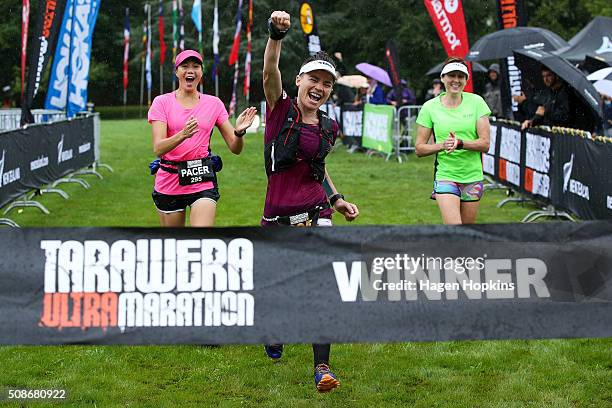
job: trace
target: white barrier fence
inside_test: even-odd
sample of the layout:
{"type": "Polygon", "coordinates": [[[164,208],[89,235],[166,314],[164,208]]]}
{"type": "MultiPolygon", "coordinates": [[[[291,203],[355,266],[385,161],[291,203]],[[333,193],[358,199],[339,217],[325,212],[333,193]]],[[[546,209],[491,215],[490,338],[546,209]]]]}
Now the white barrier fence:
{"type": "MultiPolygon", "coordinates": [[[[21,113],[21,109],[0,109],[0,131],[8,131],[20,128],[21,113]]],[[[34,117],[34,121],[38,124],[43,123],[48,123],[67,119],[64,111],[41,109],[33,109],[32,113],[34,117]]]]}

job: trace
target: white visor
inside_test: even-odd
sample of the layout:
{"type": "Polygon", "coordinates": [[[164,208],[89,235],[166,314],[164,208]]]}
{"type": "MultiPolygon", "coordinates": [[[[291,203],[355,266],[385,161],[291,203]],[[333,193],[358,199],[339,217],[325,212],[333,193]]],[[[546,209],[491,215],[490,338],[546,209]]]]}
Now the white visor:
{"type": "Polygon", "coordinates": [[[469,75],[467,67],[464,64],[456,62],[452,62],[445,65],[440,75],[440,77],[441,77],[446,74],[453,71],[458,71],[463,73],[466,75],[467,79],[469,79],[469,75]]]}
{"type": "Polygon", "coordinates": [[[327,61],[321,60],[314,60],[316,61],[311,61],[305,64],[300,68],[299,75],[317,70],[322,70],[330,73],[335,81],[336,79],[336,71],[333,65],[327,61]]]}

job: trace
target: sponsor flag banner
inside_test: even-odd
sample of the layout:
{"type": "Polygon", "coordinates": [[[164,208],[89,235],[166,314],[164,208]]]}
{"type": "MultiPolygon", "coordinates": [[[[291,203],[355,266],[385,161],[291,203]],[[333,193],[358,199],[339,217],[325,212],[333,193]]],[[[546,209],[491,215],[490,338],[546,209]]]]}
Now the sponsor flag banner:
{"type": "Polygon", "coordinates": [[[399,58],[395,41],[391,39],[387,41],[385,52],[385,56],[387,65],[387,71],[392,82],[395,96],[395,101],[398,101],[397,107],[399,108],[401,105],[402,97],[402,93],[401,80],[399,70],[399,58]]]}
{"type": "MultiPolygon", "coordinates": [[[[71,68],[71,73],[72,79],[69,83],[68,95],[68,108],[67,113],[68,117],[72,117],[78,112],[86,110],[89,73],[93,35],[100,6],[100,0],[90,0],[90,7],[85,7],[79,4],[76,8],[76,13],[74,19],[74,27],[72,47],[71,68]]],[[[87,4],[87,0],[83,3],[87,4]]]]}
{"type": "Polygon", "coordinates": [[[219,68],[220,64],[219,53],[218,44],[219,46],[219,34],[218,11],[218,2],[219,1],[215,0],[213,15],[213,31],[212,40],[213,56],[213,60],[212,75],[214,79],[215,89],[215,95],[218,96],[219,95],[218,86],[219,68]]]}
{"type": "Polygon", "coordinates": [[[92,38],[101,0],[83,0],[76,3],[72,0],[67,0],[66,8],[61,26],[60,39],[56,48],[45,103],[45,109],[66,110],[68,117],[72,117],[78,112],[86,109],[90,61],[91,57],[92,38]]]}
{"type": "MultiPolygon", "coordinates": [[[[127,91],[129,76],[128,78],[129,68],[129,56],[130,34],[130,27],[129,12],[129,8],[125,9],[124,34],[124,47],[123,70],[123,85],[124,91],[127,91]]],[[[124,106],[126,101],[124,96],[124,106]]]]}
{"type": "Polygon", "coordinates": [[[165,41],[164,11],[163,6],[163,2],[160,0],[159,4],[158,15],[158,30],[159,36],[160,52],[159,56],[160,66],[162,66],[165,62],[165,56],[167,47],[165,41]]]}
{"type": "MultiPolygon", "coordinates": [[[[435,27],[437,31],[446,53],[449,56],[458,56],[463,58],[469,53],[469,44],[462,3],[460,0],[424,0],[425,5],[435,27]]],[[[471,63],[468,63],[468,69],[470,73],[470,77],[465,88],[466,92],[473,92],[471,63]]]]}
{"type": "Polygon", "coordinates": [[[179,53],[185,50],[184,37],[185,39],[184,18],[184,11],[183,4],[182,0],[178,0],[178,51],[179,53]]]}
{"type": "MultiPolygon", "coordinates": [[[[191,18],[198,32],[198,51],[204,58],[204,54],[202,44],[202,39],[203,35],[202,30],[202,19],[201,4],[201,0],[195,0],[192,6],[191,18]]],[[[203,93],[203,83],[201,82],[199,86],[200,92],[203,93]]],[[[204,70],[205,66],[203,64],[202,69],[204,70]]]]}
{"type": "Polygon", "coordinates": [[[162,94],[164,93],[164,85],[163,87],[164,79],[164,70],[165,56],[167,47],[165,41],[164,8],[162,0],[159,1],[158,16],[158,23],[159,47],[159,61],[160,69],[159,74],[160,84],[159,93],[162,94]]]}
{"type": "Polygon", "coordinates": [[[152,50],[151,46],[152,42],[151,15],[151,5],[147,2],[144,9],[146,18],[145,23],[147,28],[143,27],[144,30],[146,30],[145,57],[145,74],[147,91],[148,99],[148,106],[152,105],[151,104],[152,80],[152,68],[151,64],[152,58],[152,50]]]}
{"type": "Polygon", "coordinates": [[[529,118],[520,116],[518,104],[511,96],[519,95],[523,92],[522,75],[521,71],[516,64],[515,61],[514,55],[512,55],[500,60],[500,87],[503,116],[507,118],[523,122],[522,121],[529,118]]]}
{"type": "MultiPolygon", "coordinates": [[[[518,111],[518,103],[513,100],[512,95],[521,95],[521,72],[514,62],[514,56],[510,56],[505,59],[500,59],[500,87],[502,102],[502,109],[505,117],[521,121],[528,118],[515,117],[518,111]]],[[[497,4],[498,28],[503,29],[512,28],[527,25],[527,15],[524,0],[498,0],[497,4]]]]}
{"type": "Polygon", "coordinates": [[[240,43],[240,39],[242,24],[242,10],[243,0],[238,0],[238,5],[236,15],[236,27],[234,35],[233,43],[228,61],[228,65],[233,66],[238,60],[239,49],[240,43]]]}
{"type": "Polygon", "coordinates": [[[243,92],[246,97],[247,104],[248,104],[250,93],[250,83],[251,61],[252,42],[251,39],[251,32],[253,21],[253,0],[249,0],[248,13],[248,21],[246,30],[247,42],[247,50],[245,58],[245,69],[243,87],[243,92]]]}
{"type": "Polygon", "coordinates": [[[23,100],[25,89],[26,62],[27,58],[27,45],[29,25],[30,13],[30,0],[23,0],[22,5],[22,25],[21,48],[21,56],[20,60],[21,64],[21,99],[23,100]]]}
{"type": "MultiPolygon", "coordinates": [[[[30,48],[29,59],[28,78],[24,95],[22,102],[22,110],[21,121],[22,125],[28,123],[33,123],[34,119],[30,111],[33,101],[37,94],[41,84],[42,76],[53,51],[56,47],[58,32],[62,16],[64,12],[64,2],[58,2],[54,0],[39,0],[37,16],[32,38],[33,42],[30,48]]],[[[22,51],[24,41],[22,38],[22,51]]]]}
{"type": "MultiPolygon", "coordinates": [[[[173,33],[172,62],[173,66],[176,59],[176,55],[180,52],[178,49],[178,40],[179,36],[178,19],[178,5],[177,0],[172,0],[172,25],[173,33]]],[[[172,89],[175,89],[176,79],[175,75],[172,75],[172,89]]]]}
{"type": "Polygon", "coordinates": [[[240,61],[236,60],[234,66],[234,72],[233,81],[232,94],[229,106],[229,110],[228,111],[229,115],[232,116],[236,113],[237,105],[237,88],[239,73],[239,62],[240,61]]]}
{"type": "Polygon", "coordinates": [[[314,55],[322,49],[319,35],[313,9],[310,2],[305,1],[300,1],[300,22],[303,33],[307,43],[309,55],[314,55]]]}
{"type": "Polygon", "coordinates": [[[4,133],[0,139],[0,208],[17,198],[32,190],[51,183],[65,175],[86,167],[94,163],[94,126],[92,117],[87,117],[41,125],[33,126],[4,133]]]}
{"type": "Polygon", "coordinates": [[[237,105],[237,88],[239,73],[239,58],[238,60],[239,53],[240,39],[242,23],[242,10],[243,0],[238,0],[238,6],[236,14],[236,26],[233,43],[228,62],[230,66],[234,65],[234,71],[232,93],[228,111],[229,115],[232,116],[236,113],[237,105]]]}
{"type": "Polygon", "coordinates": [[[173,57],[172,62],[174,63],[176,55],[178,54],[178,5],[177,0],[173,0],[172,3],[172,16],[173,38],[173,57]]]}
{"type": "Polygon", "coordinates": [[[136,229],[132,228],[2,229],[0,276],[0,344],[156,344],[295,343],[436,341],[472,339],[507,339],[611,337],[612,329],[612,222],[482,225],[461,227],[443,226],[383,226],[303,229],[299,228],[136,229]],[[312,297],[317,297],[320,307],[312,309],[312,297]]]}
{"type": "Polygon", "coordinates": [[[527,26],[527,15],[524,0],[497,0],[497,7],[498,25],[500,29],[512,28],[520,26],[527,26]]]}
{"type": "Polygon", "coordinates": [[[365,104],[363,111],[363,119],[362,146],[366,148],[375,150],[389,154],[392,152],[393,148],[392,136],[393,132],[393,120],[395,112],[395,107],[388,105],[381,105],[365,104]]]}
{"type": "Polygon", "coordinates": [[[192,5],[191,18],[198,32],[202,32],[202,27],[201,6],[201,0],[195,0],[192,5]]]}

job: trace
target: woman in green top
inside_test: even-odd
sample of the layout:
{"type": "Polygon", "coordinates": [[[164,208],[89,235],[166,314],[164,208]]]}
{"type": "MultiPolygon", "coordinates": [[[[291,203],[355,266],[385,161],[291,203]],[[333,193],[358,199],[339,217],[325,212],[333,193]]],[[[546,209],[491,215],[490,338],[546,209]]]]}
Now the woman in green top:
{"type": "Polygon", "coordinates": [[[444,224],[470,224],[475,222],[480,199],[483,191],[483,178],[481,154],[489,149],[490,126],[488,116],[491,112],[485,101],[480,96],[463,91],[469,77],[467,65],[462,58],[451,57],[446,60],[441,75],[441,80],[447,91],[425,103],[419,113],[417,120],[416,154],[420,157],[436,154],[434,187],[431,198],[437,200],[444,224]],[[432,135],[436,138],[434,144],[427,143],[432,135]]]}

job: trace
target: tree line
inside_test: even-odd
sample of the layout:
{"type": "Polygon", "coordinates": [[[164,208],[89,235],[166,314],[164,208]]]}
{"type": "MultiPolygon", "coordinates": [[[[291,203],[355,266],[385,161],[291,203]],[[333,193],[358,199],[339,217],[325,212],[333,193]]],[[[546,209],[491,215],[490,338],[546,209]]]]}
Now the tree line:
{"type": "MultiPolygon", "coordinates": [[[[349,73],[357,73],[353,66],[361,61],[385,67],[384,52],[387,40],[393,38],[398,46],[401,74],[421,98],[430,83],[424,72],[447,57],[422,0],[339,0],[333,1],[311,0],[323,49],[329,53],[342,52],[349,73]]],[[[130,49],[128,104],[137,104],[139,100],[141,71],[142,41],[145,0],[103,0],[94,33],[90,71],[89,99],[97,105],[120,105],[122,101],[123,31],[125,7],[130,7],[131,42],[130,49]]],[[[293,79],[303,59],[307,57],[306,44],[299,25],[299,1],[254,0],[251,79],[251,105],[263,99],[261,83],[262,59],[267,37],[266,22],[272,10],[283,9],[292,15],[293,29],[284,42],[280,65],[285,89],[294,91],[293,79]]],[[[530,25],[546,28],[568,40],[597,15],[612,16],[612,6],[608,0],[525,0],[530,25]]],[[[0,87],[11,86],[5,94],[18,104],[20,91],[21,2],[0,0],[5,12],[0,15],[0,51],[7,63],[0,73],[0,87]]],[[[220,54],[219,96],[226,102],[230,101],[234,68],[227,65],[235,28],[235,16],[238,1],[219,0],[220,54]]],[[[497,30],[496,0],[464,0],[463,4],[470,45],[485,34],[497,30]]],[[[212,78],[212,38],[213,0],[202,0],[202,6],[205,68],[204,89],[205,93],[215,93],[212,78]]],[[[164,0],[165,41],[167,46],[166,61],[164,68],[164,92],[170,91],[172,76],[172,18],[171,1],[164,0]]],[[[159,51],[157,21],[159,2],[151,2],[152,46],[153,95],[159,94],[159,51]]],[[[248,1],[244,1],[242,12],[243,24],[240,52],[240,77],[238,85],[239,105],[245,104],[242,88],[246,47],[246,29],[248,1]]],[[[185,19],[185,48],[197,48],[197,31],[190,17],[192,1],[183,0],[185,19]]],[[[41,108],[46,90],[47,69],[40,92],[33,106],[41,108]]],[[[30,37],[36,20],[37,2],[31,0],[30,37]]]]}

